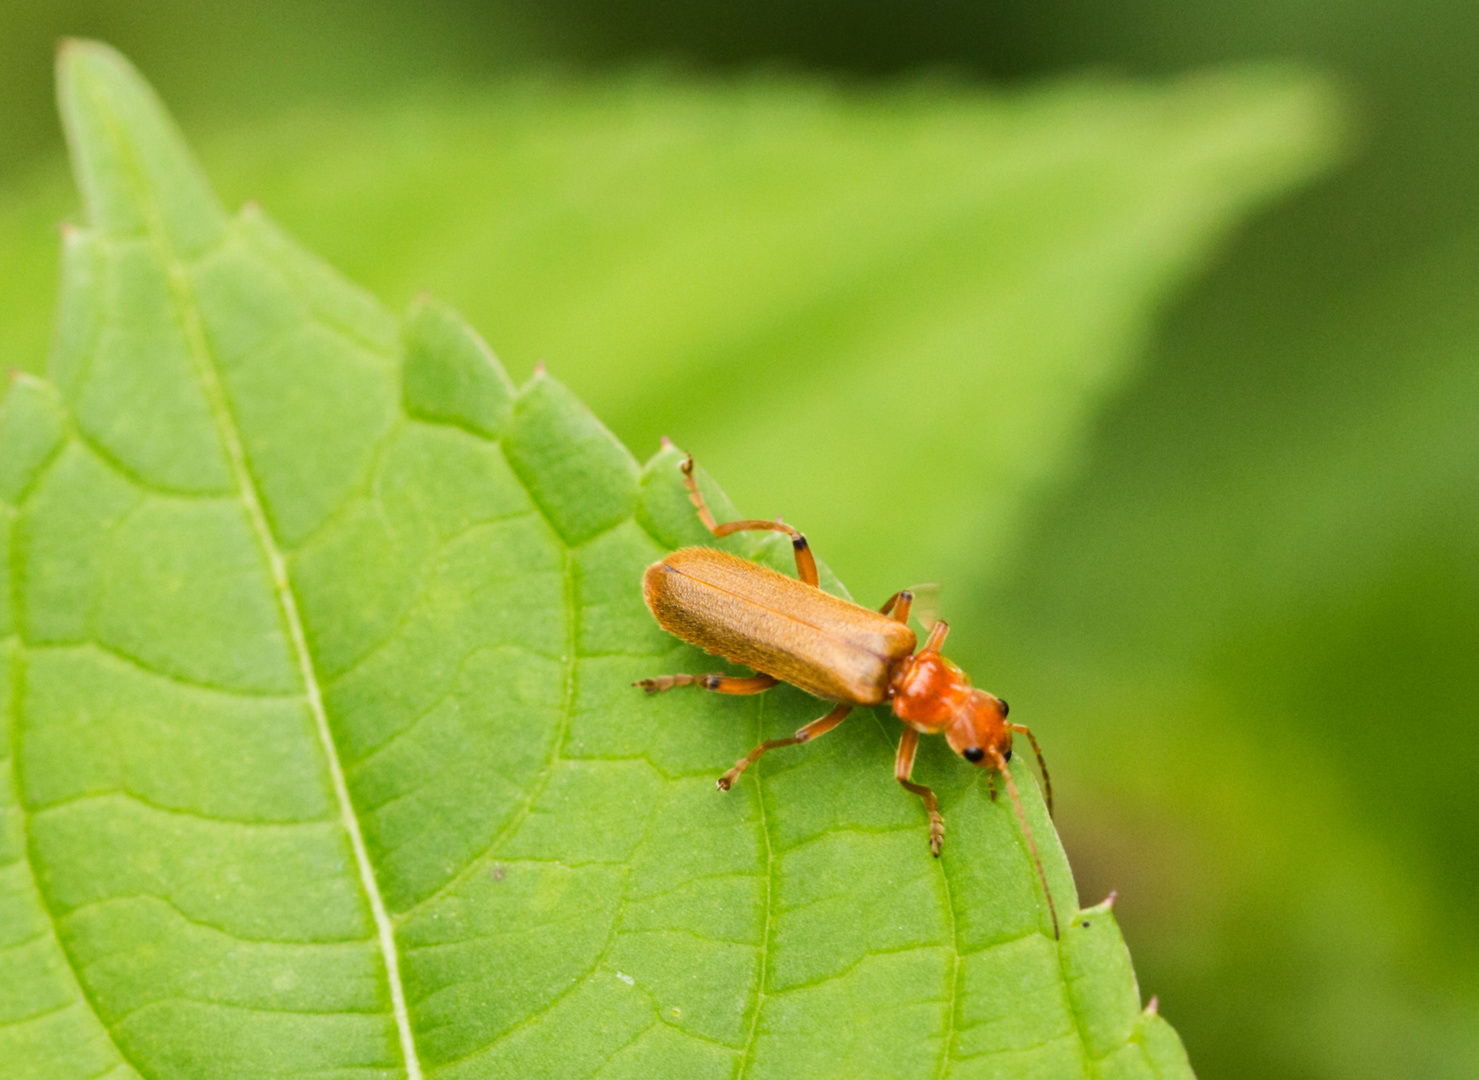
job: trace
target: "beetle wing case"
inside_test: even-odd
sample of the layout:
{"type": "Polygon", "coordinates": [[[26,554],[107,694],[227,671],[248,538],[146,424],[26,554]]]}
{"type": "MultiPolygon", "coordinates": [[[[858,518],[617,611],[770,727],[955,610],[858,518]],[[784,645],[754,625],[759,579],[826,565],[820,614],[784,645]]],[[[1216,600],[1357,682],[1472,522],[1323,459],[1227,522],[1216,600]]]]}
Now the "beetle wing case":
{"type": "Polygon", "coordinates": [[[651,565],[644,575],[644,599],[659,624],[667,631],[708,652],[795,685],[822,699],[873,706],[885,700],[891,664],[913,652],[917,638],[906,625],[748,560],[709,548],[684,548],[651,565]]]}

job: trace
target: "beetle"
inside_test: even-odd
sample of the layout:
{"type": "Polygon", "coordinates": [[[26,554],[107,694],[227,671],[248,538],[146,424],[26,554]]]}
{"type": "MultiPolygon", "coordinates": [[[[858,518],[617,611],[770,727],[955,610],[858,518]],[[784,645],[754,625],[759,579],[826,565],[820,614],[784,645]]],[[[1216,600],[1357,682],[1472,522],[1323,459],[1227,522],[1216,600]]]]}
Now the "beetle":
{"type": "Polygon", "coordinates": [[[815,559],[804,535],[783,521],[743,520],[717,524],[695,481],[691,454],[681,463],[682,478],[701,521],[717,539],[742,531],[774,531],[790,536],[798,575],[796,579],[729,553],[706,547],[681,548],[648,567],[643,576],[643,598],[661,628],[685,641],[757,673],[749,677],[679,674],[642,679],[633,684],[651,694],[687,685],[728,695],[753,695],[785,681],[836,706],[789,737],[763,741],[718,779],[718,789],[726,792],[749,766],[770,750],[808,742],[836,728],[854,708],[889,704],[905,726],[896,755],[895,778],[904,788],[920,797],[929,816],[931,853],[940,856],[945,824],[932,789],[911,779],[920,734],[943,734],[951,748],[968,762],[987,769],[991,799],[996,800],[994,777],[999,773],[1004,780],[1044,892],[1057,936],[1059,924],[1036,843],[1009,768],[1014,733],[1027,736],[1041,768],[1049,813],[1052,806],[1051,784],[1038,742],[1026,725],[1009,722],[1007,702],[973,685],[967,674],[940,653],[949,624],[935,621],[922,647],[907,623],[915,597],[908,589],[894,593],[877,612],[821,591],[815,559]]]}

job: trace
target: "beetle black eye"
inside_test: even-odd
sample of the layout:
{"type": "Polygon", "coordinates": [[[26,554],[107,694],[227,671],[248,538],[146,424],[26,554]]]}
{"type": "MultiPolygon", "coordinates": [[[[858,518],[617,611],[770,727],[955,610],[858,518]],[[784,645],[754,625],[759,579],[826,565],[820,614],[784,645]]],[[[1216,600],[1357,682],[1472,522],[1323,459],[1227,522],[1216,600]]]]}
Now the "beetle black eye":
{"type": "Polygon", "coordinates": [[[1012,758],[1012,749],[1007,749],[1004,753],[1003,757],[1005,761],[1010,762],[1012,758]]]}
{"type": "Polygon", "coordinates": [[[1007,701],[1003,699],[998,699],[1001,707],[1001,715],[1005,718],[1009,713],[1009,705],[1007,701]]]}
{"type": "Polygon", "coordinates": [[[967,748],[963,751],[963,756],[969,761],[973,763],[978,763],[983,760],[985,755],[983,750],[979,747],[972,746],[967,748]]]}

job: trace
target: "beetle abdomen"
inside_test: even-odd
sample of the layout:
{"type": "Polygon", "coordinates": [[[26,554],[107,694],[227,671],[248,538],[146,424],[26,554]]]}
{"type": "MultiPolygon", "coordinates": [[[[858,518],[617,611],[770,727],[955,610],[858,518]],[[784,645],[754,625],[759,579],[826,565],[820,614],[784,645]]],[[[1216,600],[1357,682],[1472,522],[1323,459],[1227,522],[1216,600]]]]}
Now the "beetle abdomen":
{"type": "Polygon", "coordinates": [[[684,548],[649,567],[644,576],[644,599],[663,629],[711,653],[775,677],[825,699],[871,706],[884,701],[892,662],[912,654],[917,638],[906,625],[737,556],[707,548],[684,548]]]}

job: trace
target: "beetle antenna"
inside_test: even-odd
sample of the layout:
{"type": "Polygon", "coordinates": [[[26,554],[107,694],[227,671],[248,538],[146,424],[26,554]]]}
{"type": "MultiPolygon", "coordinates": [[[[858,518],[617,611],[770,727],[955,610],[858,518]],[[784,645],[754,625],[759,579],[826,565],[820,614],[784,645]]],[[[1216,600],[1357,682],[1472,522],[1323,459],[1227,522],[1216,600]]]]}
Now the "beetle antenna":
{"type": "Polygon", "coordinates": [[[993,750],[996,764],[1003,777],[1020,824],[1032,859],[1044,891],[1052,922],[1055,941],[1060,937],[1059,925],[1054,902],[1049,889],[1043,865],[1035,838],[1024,811],[1018,791],[1005,761],[1001,754],[993,750]]]}
{"type": "Polygon", "coordinates": [[[1051,818],[1053,814],[1053,798],[1051,781],[1043,755],[1037,740],[1027,725],[1013,723],[1009,725],[1012,730],[1026,736],[1031,744],[1038,762],[1043,779],[1046,807],[1051,818]]]}

